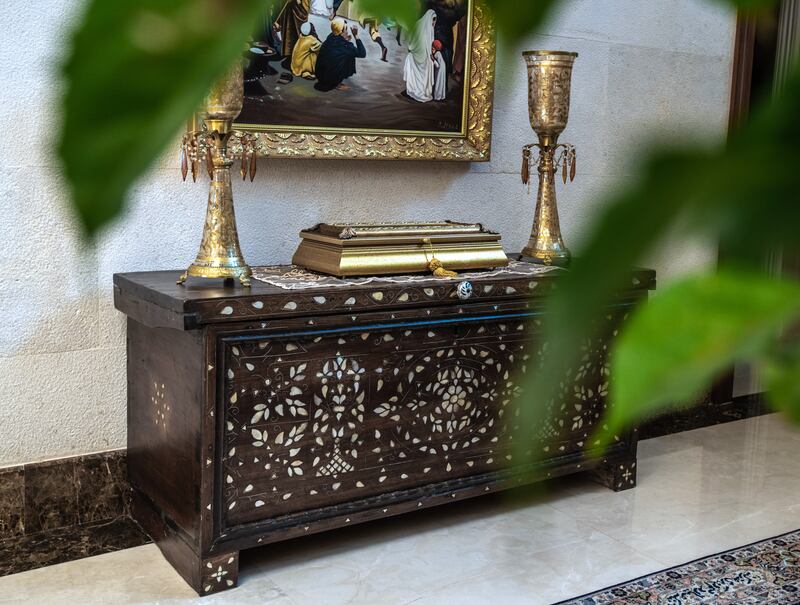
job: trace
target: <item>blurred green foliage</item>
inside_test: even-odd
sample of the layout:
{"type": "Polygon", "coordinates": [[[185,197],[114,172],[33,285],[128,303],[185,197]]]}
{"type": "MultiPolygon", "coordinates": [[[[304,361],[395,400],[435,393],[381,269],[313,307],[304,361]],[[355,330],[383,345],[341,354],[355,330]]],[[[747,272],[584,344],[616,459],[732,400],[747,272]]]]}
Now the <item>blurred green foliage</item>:
{"type": "Polygon", "coordinates": [[[63,105],[59,152],[72,195],[73,204],[87,235],[91,236],[120,213],[130,187],[158,158],[198,106],[212,83],[230,65],[241,50],[263,8],[263,0],[89,0],[82,21],[72,37],[72,47],[63,69],[67,87],[63,105]]]}
{"type": "MultiPolygon", "coordinates": [[[[638,177],[607,199],[571,269],[550,301],[543,337],[550,345],[548,358],[526,385],[527,403],[520,408],[522,422],[534,426],[542,407],[531,403],[552,398],[565,371],[576,361],[581,343],[591,332],[593,321],[628,278],[629,268],[658,246],[680,224],[686,237],[716,238],[731,254],[732,269],[675,283],[638,310],[622,334],[612,357],[612,429],[644,418],[664,406],[692,402],[732,361],[752,361],[764,368],[773,403],[800,422],[800,349],[777,338],[783,324],[797,318],[800,294],[797,286],[754,274],[751,260],[779,246],[795,247],[800,220],[800,76],[796,69],[782,94],[759,110],[729,144],[707,149],[688,143],[681,149],[655,149],[644,161],[638,177]]],[[[256,22],[273,0],[89,0],[64,69],[67,84],[59,149],[77,213],[90,236],[120,213],[129,189],[167,147],[214,81],[236,58],[256,22]]],[[[509,46],[538,27],[557,4],[556,0],[484,0],[492,12],[499,32],[509,46]]],[[[421,4],[416,0],[362,0],[366,8],[406,24],[414,20],[421,4]]],[[[716,0],[733,6],[751,8],[771,5],[776,0],[716,0]]]]}
{"type": "Polygon", "coordinates": [[[612,381],[610,396],[615,404],[605,420],[611,433],[619,432],[627,423],[640,421],[674,402],[694,401],[714,376],[723,373],[738,361],[761,361],[765,353],[769,355],[782,329],[788,323],[800,317],[800,284],[783,282],[747,272],[722,269],[715,274],[685,278],[672,284],[634,315],[613,353],[612,372],[623,376],[624,380],[612,381]]]}

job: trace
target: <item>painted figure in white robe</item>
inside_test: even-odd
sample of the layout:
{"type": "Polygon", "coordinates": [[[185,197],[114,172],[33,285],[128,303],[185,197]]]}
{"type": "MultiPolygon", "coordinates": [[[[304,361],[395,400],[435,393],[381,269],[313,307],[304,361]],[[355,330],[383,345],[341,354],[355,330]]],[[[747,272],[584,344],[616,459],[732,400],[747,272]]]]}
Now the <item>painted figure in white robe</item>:
{"type": "Polygon", "coordinates": [[[333,8],[334,3],[333,0],[311,0],[310,11],[312,14],[326,17],[332,19],[334,15],[333,8]]]}
{"type": "Polygon", "coordinates": [[[409,46],[409,52],[404,65],[404,78],[406,85],[406,94],[411,98],[420,102],[428,102],[433,99],[434,79],[434,63],[432,55],[432,48],[434,40],[434,30],[437,18],[435,13],[432,9],[427,11],[417,23],[415,29],[408,42],[409,46]]]}
{"type": "Polygon", "coordinates": [[[442,43],[438,40],[434,40],[432,51],[434,66],[434,79],[433,100],[438,101],[445,100],[447,95],[447,68],[446,61],[442,53],[442,43]]]}

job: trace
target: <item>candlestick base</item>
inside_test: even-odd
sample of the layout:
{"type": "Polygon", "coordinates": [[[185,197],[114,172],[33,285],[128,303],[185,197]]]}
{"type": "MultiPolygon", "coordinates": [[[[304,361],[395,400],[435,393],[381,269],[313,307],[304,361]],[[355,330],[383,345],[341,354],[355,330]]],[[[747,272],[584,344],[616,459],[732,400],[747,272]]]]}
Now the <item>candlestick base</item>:
{"type": "Polygon", "coordinates": [[[249,266],[237,268],[229,268],[225,269],[221,268],[199,267],[193,265],[180,276],[176,283],[180,285],[186,282],[189,277],[197,277],[209,279],[220,278],[231,281],[238,280],[243,287],[251,287],[251,277],[252,273],[249,266]]]}
{"type": "Polygon", "coordinates": [[[531,248],[529,243],[522,251],[520,260],[550,266],[567,267],[570,263],[572,258],[571,253],[568,249],[564,248],[559,250],[544,250],[531,248]]]}

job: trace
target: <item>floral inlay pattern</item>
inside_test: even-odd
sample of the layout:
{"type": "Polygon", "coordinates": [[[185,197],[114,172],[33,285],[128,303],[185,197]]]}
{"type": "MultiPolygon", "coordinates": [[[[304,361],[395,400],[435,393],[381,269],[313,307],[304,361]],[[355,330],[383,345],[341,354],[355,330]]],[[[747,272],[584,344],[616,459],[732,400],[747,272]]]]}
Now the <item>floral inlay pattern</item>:
{"type": "MultiPolygon", "coordinates": [[[[365,329],[322,334],[311,331],[306,337],[289,340],[257,338],[228,347],[225,364],[226,418],[224,467],[226,524],[234,525],[313,506],[318,507],[448,479],[497,470],[513,461],[510,439],[519,430],[511,404],[521,395],[516,376],[546,355],[547,345],[536,341],[537,320],[498,320],[412,327],[365,329]]],[[[607,387],[606,353],[599,340],[586,344],[586,356],[566,382],[548,423],[544,423],[531,447],[554,448],[562,452],[575,451],[575,443],[585,441],[595,429],[607,387]]]]}
{"type": "Polygon", "coordinates": [[[238,553],[228,555],[224,555],[207,560],[201,568],[201,577],[202,594],[207,595],[222,591],[232,587],[237,583],[238,569],[238,553]]]}

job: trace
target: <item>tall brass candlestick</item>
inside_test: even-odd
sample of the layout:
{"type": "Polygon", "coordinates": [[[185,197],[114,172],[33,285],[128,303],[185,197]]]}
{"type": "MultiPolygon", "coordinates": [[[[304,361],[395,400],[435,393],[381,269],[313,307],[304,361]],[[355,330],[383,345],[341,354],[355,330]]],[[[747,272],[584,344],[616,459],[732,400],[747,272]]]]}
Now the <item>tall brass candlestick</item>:
{"type": "Polygon", "coordinates": [[[532,166],[538,166],[539,186],[534,222],[530,240],[522,252],[523,256],[544,264],[565,265],[569,263],[571,255],[562,238],[557,208],[555,182],[556,170],[560,167],[564,183],[575,178],[576,154],[573,145],[558,143],[558,138],[565,128],[568,121],[570,98],[572,67],[577,54],[573,52],[536,50],[522,53],[528,67],[529,89],[529,115],[532,128],[538,136],[539,142],[523,147],[522,182],[528,185],[532,166]],[[534,157],[534,149],[538,149],[538,156],[534,157]]]}
{"type": "Polygon", "coordinates": [[[251,181],[254,177],[256,165],[256,136],[235,132],[231,126],[243,108],[243,74],[241,64],[237,64],[230,73],[213,87],[206,100],[203,130],[190,132],[185,135],[181,150],[181,171],[185,181],[191,163],[192,178],[196,180],[200,164],[204,163],[211,179],[206,217],[201,245],[194,263],[182,274],[177,283],[182,284],[189,277],[236,279],[245,287],[250,285],[251,270],[243,258],[238,238],[231,185],[231,168],[235,157],[241,158],[243,179],[249,170],[251,181]],[[235,141],[240,150],[236,154],[231,151],[231,144],[235,141]]]}

